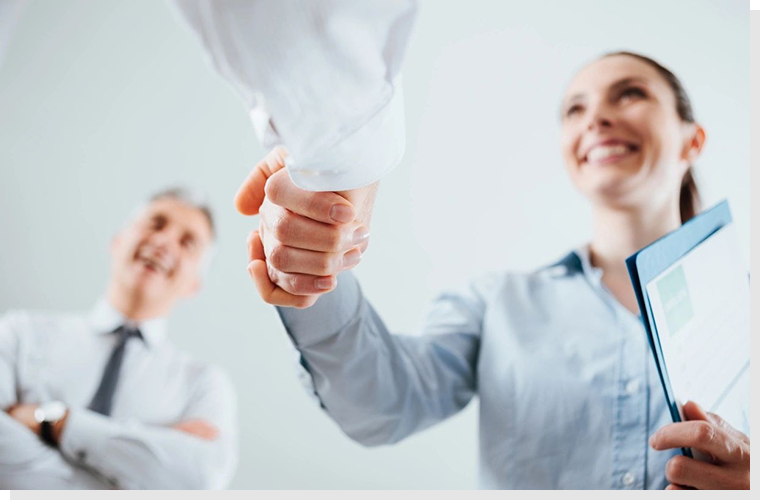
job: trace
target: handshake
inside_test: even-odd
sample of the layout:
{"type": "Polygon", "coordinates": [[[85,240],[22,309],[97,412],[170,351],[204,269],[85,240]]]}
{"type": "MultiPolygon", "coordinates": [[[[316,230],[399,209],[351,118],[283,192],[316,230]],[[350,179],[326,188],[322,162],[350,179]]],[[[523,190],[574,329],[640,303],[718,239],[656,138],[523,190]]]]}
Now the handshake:
{"type": "Polygon", "coordinates": [[[248,270],[263,300],[272,305],[301,308],[311,307],[321,295],[334,289],[337,284],[336,276],[342,271],[356,267],[369,243],[369,225],[378,183],[344,192],[313,192],[298,188],[291,180],[285,168],[286,149],[278,146],[257,164],[241,186],[235,198],[236,209],[244,215],[261,215],[259,228],[250,233],[247,240],[248,270]]]}

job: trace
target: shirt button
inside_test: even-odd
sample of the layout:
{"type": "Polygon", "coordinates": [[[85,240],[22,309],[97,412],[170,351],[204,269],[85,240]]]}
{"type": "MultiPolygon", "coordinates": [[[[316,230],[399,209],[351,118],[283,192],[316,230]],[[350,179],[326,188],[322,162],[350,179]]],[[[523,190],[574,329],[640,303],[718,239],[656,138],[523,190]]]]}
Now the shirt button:
{"type": "Polygon", "coordinates": [[[628,472],[627,472],[622,476],[621,481],[624,486],[628,487],[632,486],[635,481],[635,477],[630,471],[628,472]]]}
{"type": "Polygon", "coordinates": [[[629,381],[626,386],[626,391],[629,395],[633,395],[639,392],[641,383],[637,380],[635,379],[629,381]]]}

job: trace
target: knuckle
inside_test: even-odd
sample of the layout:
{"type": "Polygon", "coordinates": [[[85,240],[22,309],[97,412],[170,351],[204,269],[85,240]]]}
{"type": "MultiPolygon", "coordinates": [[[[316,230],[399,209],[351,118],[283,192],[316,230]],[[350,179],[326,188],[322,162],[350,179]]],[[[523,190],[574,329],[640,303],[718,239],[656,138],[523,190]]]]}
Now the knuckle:
{"type": "Polygon", "coordinates": [[[325,255],[318,261],[316,272],[322,276],[326,276],[334,274],[340,270],[341,264],[338,263],[338,259],[336,257],[332,257],[325,255]]]}
{"type": "Polygon", "coordinates": [[[274,220],[273,225],[272,232],[275,238],[280,241],[287,241],[292,231],[293,222],[291,216],[287,214],[283,214],[282,216],[278,217],[274,220]]]}
{"type": "Polygon", "coordinates": [[[695,437],[697,442],[702,443],[708,443],[712,442],[715,438],[715,430],[712,425],[707,422],[701,422],[696,426],[695,433],[695,437]]]}
{"type": "Polygon", "coordinates": [[[300,281],[297,276],[290,274],[285,279],[283,282],[283,288],[292,293],[298,293],[301,287],[300,285],[300,281]]]}
{"type": "Polygon", "coordinates": [[[731,461],[738,463],[750,463],[750,458],[749,447],[742,442],[737,439],[731,438],[727,444],[727,455],[731,457],[731,461]]]}
{"type": "Polygon", "coordinates": [[[286,270],[289,263],[289,259],[288,250],[286,247],[280,245],[276,245],[272,247],[268,259],[270,262],[271,266],[279,270],[286,270]]]}
{"type": "Polygon", "coordinates": [[[666,465],[665,472],[666,477],[670,482],[675,483],[679,483],[683,478],[686,465],[685,463],[686,457],[678,455],[672,458],[668,461],[666,465]]]}
{"type": "Polygon", "coordinates": [[[334,227],[330,227],[327,232],[325,238],[325,244],[329,250],[333,251],[337,251],[341,249],[344,239],[343,231],[339,229],[334,227]]]}

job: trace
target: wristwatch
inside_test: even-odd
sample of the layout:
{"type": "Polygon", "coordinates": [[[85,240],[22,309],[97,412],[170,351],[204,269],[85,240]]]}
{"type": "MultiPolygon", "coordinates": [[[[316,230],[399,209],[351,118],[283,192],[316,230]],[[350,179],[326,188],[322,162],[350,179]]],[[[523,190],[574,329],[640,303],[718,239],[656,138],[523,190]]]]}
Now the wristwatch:
{"type": "Polygon", "coordinates": [[[53,425],[66,415],[67,407],[63,402],[57,401],[50,401],[42,404],[34,410],[34,420],[40,424],[40,436],[43,441],[52,446],[58,446],[53,437],[53,425]]]}

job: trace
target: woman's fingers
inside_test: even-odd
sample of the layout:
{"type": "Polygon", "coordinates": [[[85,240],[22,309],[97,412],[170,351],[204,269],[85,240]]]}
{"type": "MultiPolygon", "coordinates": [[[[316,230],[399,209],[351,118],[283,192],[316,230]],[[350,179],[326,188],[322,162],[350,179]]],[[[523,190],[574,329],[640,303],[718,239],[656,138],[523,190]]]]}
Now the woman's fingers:
{"type": "Polygon", "coordinates": [[[264,301],[270,304],[280,306],[302,308],[309,307],[316,302],[318,295],[308,296],[301,296],[292,294],[283,289],[271,280],[268,267],[264,257],[265,257],[263,246],[258,231],[253,231],[249,236],[248,240],[249,258],[248,271],[255,284],[260,295],[264,301]]]}

